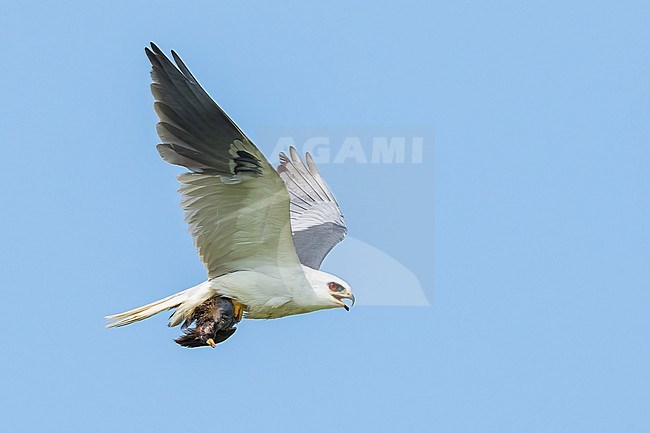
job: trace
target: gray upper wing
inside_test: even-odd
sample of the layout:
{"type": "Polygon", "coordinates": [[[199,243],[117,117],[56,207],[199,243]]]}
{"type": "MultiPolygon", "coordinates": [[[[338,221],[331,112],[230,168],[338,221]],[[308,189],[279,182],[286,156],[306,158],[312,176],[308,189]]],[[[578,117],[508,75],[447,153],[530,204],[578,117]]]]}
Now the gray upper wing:
{"type": "Polygon", "coordinates": [[[155,99],[154,108],[160,120],[156,128],[162,143],[157,146],[159,153],[169,163],[186,167],[193,172],[225,176],[243,174],[255,177],[261,174],[262,162],[257,156],[244,151],[233,151],[230,145],[236,141],[250,142],[241,130],[209,96],[194,77],[177,54],[172,50],[172,55],[178,67],[172,63],[153,42],[145,51],[152,65],[151,74],[152,79],[151,90],[155,99]]]}
{"type": "MultiPolygon", "coordinates": [[[[290,197],[284,182],[263,155],[205,92],[178,56],[172,52],[176,65],[171,62],[158,47],[153,44],[145,51],[152,65],[152,82],[151,89],[156,101],[154,105],[160,121],[156,126],[161,142],[156,148],[167,162],[188,168],[192,172],[179,175],[182,208],[200,257],[207,269],[210,279],[235,271],[264,267],[267,274],[276,272],[279,279],[288,267],[295,266],[297,272],[302,268],[295,250],[290,225],[290,197]]],[[[292,296],[281,291],[276,293],[264,292],[261,296],[279,297],[292,296]]]]}
{"type": "Polygon", "coordinates": [[[322,178],[310,154],[306,154],[307,166],[303,163],[295,148],[291,147],[289,159],[284,153],[280,154],[281,163],[277,169],[289,192],[291,200],[290,209],[293,239],[296,250],[302,264],[315,269],[319,269],[324,259],[333,248],[346,237],[347,231],[344,219],[339,206],[329,188],[322,178]]]}

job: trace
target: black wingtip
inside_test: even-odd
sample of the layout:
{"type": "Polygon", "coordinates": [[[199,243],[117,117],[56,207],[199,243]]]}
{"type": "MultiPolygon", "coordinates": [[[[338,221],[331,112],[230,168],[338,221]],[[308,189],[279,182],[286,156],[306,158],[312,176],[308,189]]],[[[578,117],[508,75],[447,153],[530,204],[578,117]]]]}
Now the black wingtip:
{"type": "MultiPolygon", "coordinates": [[[[150,46],[151,50],[147,50],[147,48],[145,48],[150,59],[154,58],[156,63],[160,65],[162,67],[165,60],[169,61],[168,60],[166,56],[162,50],[153,42],[150,42],[150,46]],[[148,54],[151,53],[151,55],[148,54]]],[[[153,63],[155,62],[152,60],[152,64],[153,63]]]]}
{"type": "Polygon", "coordinates": [[[175,50],[171,50],[171,55],[175,62],[181,70],[186,69],[186,68],[182,60],[178,54],[175,50]]]}
{"type": "Polygon", "coordinates": [[[149,49],[149,47],[145,47],[144,49],[147,57],[152,65],[157,65],[160,63],[159,62],[156,57],[156,54],[149,49]]]}

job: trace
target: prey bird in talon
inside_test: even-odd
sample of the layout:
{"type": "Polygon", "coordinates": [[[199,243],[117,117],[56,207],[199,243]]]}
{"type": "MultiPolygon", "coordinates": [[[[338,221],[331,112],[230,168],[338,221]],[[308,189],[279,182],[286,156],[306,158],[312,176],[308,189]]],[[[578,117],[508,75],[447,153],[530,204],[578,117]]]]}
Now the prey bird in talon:
{"type": "Polygon", "coordinates": [[[179,176],[182,207],[201,260],[207,268],[208,278],[205,282],[145,306],[106,317],[110,322],[106,327],[120,327],[142,320],[167,310],[174,310],[168,326],[182,325],[183,335],[174,341],[185,347],[213,347],[231,337],[241,319],[271,319],[335,308],[350,309],[345,300],[354,305],[355,298],[348,284],[340,278],[319,270],[324,258],[346,236],[347,230],[339,206],[309,154],[302,160],[293,147],[288,155],[280,154],[281,164],[275,169],[239,128],[208,95],[177,54],[172,51],[173,62],[153,43],[145,51],[151,63],[151,90],[155,100],[154,107],[159,119],[156,129],[161,141],[157,149],[162,158],[169,163],[184,167],[189,171],[179,176]]]}

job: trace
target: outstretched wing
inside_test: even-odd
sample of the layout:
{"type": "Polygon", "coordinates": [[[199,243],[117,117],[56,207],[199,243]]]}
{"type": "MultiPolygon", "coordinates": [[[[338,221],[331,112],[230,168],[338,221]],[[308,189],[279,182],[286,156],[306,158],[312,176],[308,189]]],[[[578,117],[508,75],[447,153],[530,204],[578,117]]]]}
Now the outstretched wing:
{"type": "Polygon", "coordinates": [[[302,264],[315,269],[319,269],[324,259],[331,250],[346,237],[347,230],[340,208],[329,188],[322,178],[310,154],[306,154],[307,167],[302,161],[295,148],[290,147],[290,158],[284,153],[280,154],[281,163],[277,169],[291,196],[290,212],[294,246],[302,264]]]}
{"type": "Polygon", "coordinates": [[[151,74],[153,82],[151,89],[156,101],[154,106],[160,120],[156,128],[162,143],[156,147],[165,161],[188,168],[191,172],[178,176],[182,185],[179,190],[183,197],[182,206],[200,256],[211,278],[235,271],[264,267],[271,272],[274,268],[300,265],[293,243],[290,227],[289,195],[283,182],[264,156],[209,96],[199,84],[176,53],[172,52],[176,65],[172,63],[156,45],[151,44],[151,49],[145,49],[152,66],[151,74]]]}

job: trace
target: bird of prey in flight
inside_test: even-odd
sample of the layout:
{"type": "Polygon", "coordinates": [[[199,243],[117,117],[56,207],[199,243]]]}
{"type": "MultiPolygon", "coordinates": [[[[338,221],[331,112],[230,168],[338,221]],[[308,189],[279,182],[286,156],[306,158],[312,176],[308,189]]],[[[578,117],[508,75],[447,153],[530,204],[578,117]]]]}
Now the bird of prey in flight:
{"type": "Polygon", "coordinates": [[[108,316],[108,327],[119,327],[142,320],[164,311],[174,309],[168,326],[182,325],[183,334],[174,341],[185,347],[214,346],[230,337],[243,317],[251,319],[270,319],[334,308],[350,308],[343,300],[349,300],[353,306],[355,299],[348,283],[319,269],[326,255],[345,237],[347,230],[339,206],[308,153],[305,164],[293,147],[289,156],[280,153],[281,164],[275,170],[260,151],[204,90],[177,54],[172,50],[173,63],[153,42],[145,51],[151,63],[151,90],[155,100],[154,107],[159,119],[156,129],[161,141],[156,147],[163,160],[184,167],[189,171],[179,176],[182,208],[200,258],[209,272],[207,281],[156,302],[122,313],[108,316]]]}

